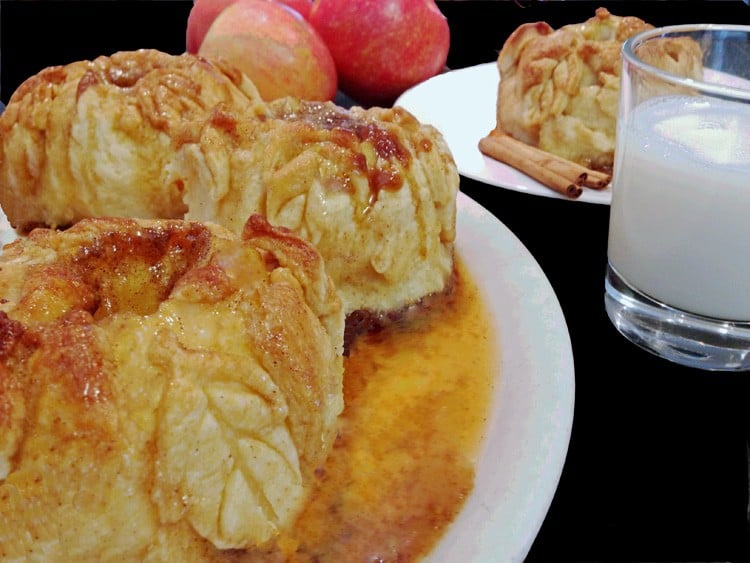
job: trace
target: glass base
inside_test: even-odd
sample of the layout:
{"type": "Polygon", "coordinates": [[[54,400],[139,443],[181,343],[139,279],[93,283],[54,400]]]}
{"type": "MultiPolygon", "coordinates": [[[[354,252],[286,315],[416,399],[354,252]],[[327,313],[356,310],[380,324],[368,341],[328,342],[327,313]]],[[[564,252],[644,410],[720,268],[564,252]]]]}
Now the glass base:
{"type": "Polygon", "coordinates": [[[670,307],[652,299],[629,286],[613,267],[608,263],[605,281],[605,308],[610,319],[619,332],[635,344],[656,355],[682,365],[705,370],[740,371],[750,369],[750,323],[725,321],[700,316],[670,307]]]}

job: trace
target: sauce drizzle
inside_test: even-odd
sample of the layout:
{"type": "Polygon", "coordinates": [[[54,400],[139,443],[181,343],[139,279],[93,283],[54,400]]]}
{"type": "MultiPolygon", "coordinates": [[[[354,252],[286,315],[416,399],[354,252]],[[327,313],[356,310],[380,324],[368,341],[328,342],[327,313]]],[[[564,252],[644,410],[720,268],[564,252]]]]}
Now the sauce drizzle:
{"type": "Polygon", "coordinates": [[[318,483],[312,499],[295,526],[293,536],[282,538],[279,552],[259,557],[264,561],[327,562],[356,561],[419,561],[434,547],[462,507],[473,486],[476,457],[488,414],[498,363],[490,319],[480,294],[461,262],[457,259],[456,289],[450,298],[427,310],[424,316],[358,338],[345,362],[345,405],[339,437],[331,457],[318,474],[318,483]]]}

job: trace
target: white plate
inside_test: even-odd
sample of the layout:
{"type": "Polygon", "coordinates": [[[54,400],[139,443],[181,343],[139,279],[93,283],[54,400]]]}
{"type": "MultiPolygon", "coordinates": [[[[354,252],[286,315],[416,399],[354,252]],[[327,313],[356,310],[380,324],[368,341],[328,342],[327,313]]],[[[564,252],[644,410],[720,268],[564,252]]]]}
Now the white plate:
{"type": "MultiPolygon", "coordinates": [[[[519,240],[493,215],[463,193],[458,193],[457,250],[484,297],[494,322],[501,358],[489,420],[477,468],[475,487],[459,516],[427,559],[429,563],[452,561],[479,563],[494,561],[512,562],[524,559],[543,522],[558,484],[567,452],[572,424],[574,399],[574,367],[571,345],[565,319],[553,290],[540,267],[519,240]]],[[[0,210],[0,240],[4,245],[16,237],[0,210]]]]}
{"type": "Polygon", "coordinates": [[[494,561],[512,562],[524,559],[543,522],[558,484],[568,447],[573,417],[574,395],[574,362],[566,322],[552,287],[538,264],[516,236],[488,211],[461,192],[458,199],[457,250],[483,294],[495,322],[501,361],[487,433],[477,468],[475,487],[464,508],[428,560],[432,563],[455,561],[478,563],[494,561]]]}
{"type": "MultiPolygon", "coordinates": [[[[395,103],[411,112],[422,122],[432,124],[443,134],[456,162],[459,171],[462,175],[494,186],[551,198],[572,199],[558,193],[511,167],[482,154],[478,147],[479,140],[490,132],[496,125],[496,104],[499,76],[495,61],[440,74],[421,83],[401,95],[395,103]]],[[[611,201],[611,190],[593,190],[584,188],[582,195],[573,200],[608,205],[611,201]]]]}

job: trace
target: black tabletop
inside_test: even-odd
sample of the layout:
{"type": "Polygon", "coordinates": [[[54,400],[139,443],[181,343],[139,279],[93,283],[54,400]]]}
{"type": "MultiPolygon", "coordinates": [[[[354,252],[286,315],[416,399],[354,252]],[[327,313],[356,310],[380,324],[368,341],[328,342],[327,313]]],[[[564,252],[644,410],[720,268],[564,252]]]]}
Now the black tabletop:
{"type": "MultiPolygon", "coordinates": [[[[516,234],[544,270],[560,302],[570,333],[575,365],[576,391],[574,420],[567,458],[555,497],[527,561],[750,561],[748,526],[748,440],[750,429],[750,374],[705,372],[672,364],[635,347],[616,332],[605,314],[603,300],[609,206],[541,197],[497,188],[461,177],[461,190],[489,210],[516,234]]],[[[0,5],[0,98],[4,103],[22,80],[44,67],[128,49],[152,47],[176,54],[184,51],[185,25],[192,1],[4,1],[0,5]]],[[[453,69],[493,61],[508,34],[522,22],[544,20],[554,27],[587,19],[599,5],[618,15],[636,15],[656,25],[703,21],[750,24],[750,8],[743,1],[636,1],[632,2],[457,0],[437,2],[451,25],[451,47],[447,65],[453,69]]],[[[460,106],[445,109],[460,113],[460,106]]]]}

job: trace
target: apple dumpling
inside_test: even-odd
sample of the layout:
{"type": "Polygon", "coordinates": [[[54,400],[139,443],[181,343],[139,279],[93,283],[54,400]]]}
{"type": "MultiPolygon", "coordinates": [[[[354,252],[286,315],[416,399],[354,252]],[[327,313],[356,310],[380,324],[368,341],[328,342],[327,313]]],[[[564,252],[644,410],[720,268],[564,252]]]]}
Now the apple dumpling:
{"type": "MultiPolygon", "coordinates": [[[[634,16],[616,16],[604,8],[597,8],[595,16],[582,23],[570,24],[555,30],[544,22],[524,23],[506,39],[497,60],[500,77],[496,108],[496,132],[508,134],[518,140],[597,171],[611,173],[614,160],[615,137],[620,85],[622,44],[630,37],[654,26],[634,16]]],[[[682,75],[700,79],[703,73],[702,52],[698,43],[687,37],[665,39],[649,44],[649,51],[638,53],[642,58],[656,67],[682,75]]]]}
{"type": "Polygon", "coordinates": [[[37,229],[6,247],[0,259],[0,497],[0,557],[6,561],[213,561],[222,550],[243,549],[270,541],[292,524],[306,500],[315,470],[322,466],[335,439],[337,418],[343,407],[342,376],[343,309],[318,252],[305,240],[254,215],[238,237],[220,226],[176,220],[84,219],[65,232],[37,229]]]}
{"type": "Polygon", "coordinates": [[[635,17],[614,16],[604,8],[599,8],[594,16],[583,23],[567,25],[555,30],[545,22],[525,23],[518,27],[505,41],[497,60],[500,77],[497,99],[497,129],[523,142],[595,170],[611,172],[613,163],[621,61],[620,52],[623,43],[629,36],[653,26],[635,17]]]}
{"type": "Polygon", "coordinates": [[[13,94],[0,119],[0,205],[15,228],[25,232],[34,226],[68,226],[85,217],[111,215],[147,218],[180,218],[185,212],[182,185],[166,183],[166,177],[174,151],[183,143],[190,142],[196,120],[202,122],[210,109],[221,104],[249,113],[262,101],[253,83],[238,71],[212,63],[192,55],[174,56],[154,50],[138,50],[47,68],[26,80],[13,94]]]}
{"type": "Polygon", "coordinates": [[[219,223],[238,234],[249,216],[255,213],[304,237],[318,249],[341,296],[347,316],[361,310],[376,316],[406,309],[423,298],[449,289],[453,273],[453,248],[459,175],[453,158],[440,132],[399,108],[344,109],[329,102],[310,102],[288,97],[264,103],[246,76],[192,55],[173,56],[152,51],[136,51],[44,71],[20,86],[0,120],[0,202],[12,225],[22,232],[33,226],[67,227],[85,217],[108,216],[151,218],[185,218],[219,223]]]}
{"type": "Polygon", "coordinates": [[[261,213],[273,224],[283,225],[312,242],[325,258],[327,269],[341,295],[347,315],[359,310],[377,314],[403,309],[428,295],[442,292],[449,287],[453,272],[453,252],[458,176],[453,159],[440,134],[400,108],[342,109],[331,103],[308,102],[287,98],[270,103],[266,120],[247,120],[238,115],[221,114],[208,121],[198,143],[182,146],[170,172],[184,185],[189,219],[216,221],[237,232],[247,214],[261,213]]]}

